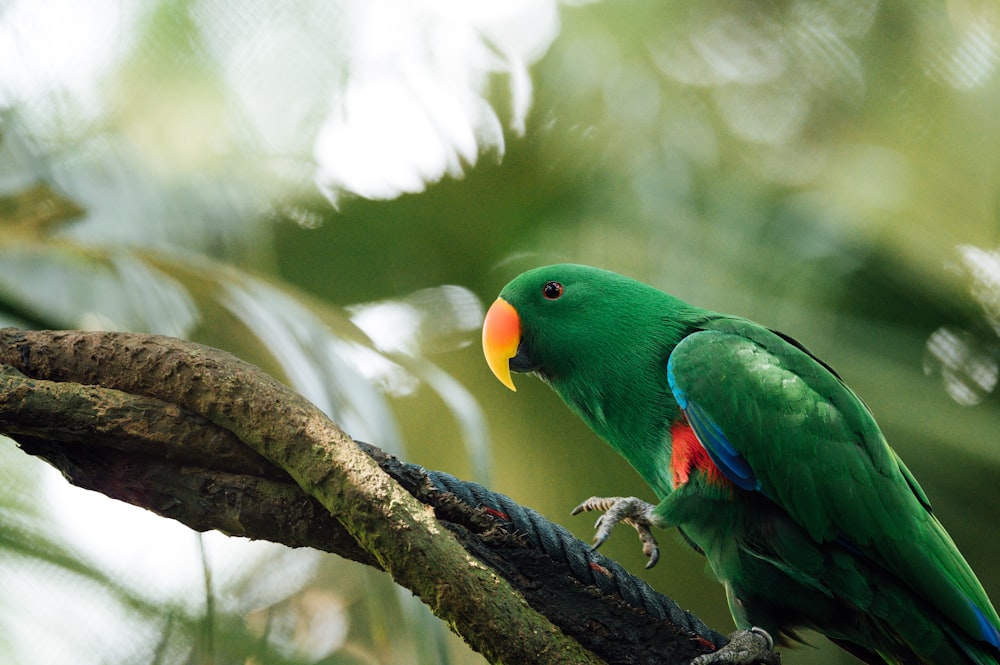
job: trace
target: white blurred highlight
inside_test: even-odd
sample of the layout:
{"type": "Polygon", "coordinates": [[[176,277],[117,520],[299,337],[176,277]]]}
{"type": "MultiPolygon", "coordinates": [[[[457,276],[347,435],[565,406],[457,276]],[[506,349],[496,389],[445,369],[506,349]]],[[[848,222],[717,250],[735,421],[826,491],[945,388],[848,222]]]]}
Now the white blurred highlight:
{"type": "Polygon", "coordinates": [[[462,2],[446,0],[379,0],[350,4],[351,39],[347,83],[334,93],[329,114],[318,134],[314,148],[317,184],[335,205],[343,191],[381,200],[419,191],[445,176],[460,177],[464,168],[475,164],[480,153],[493,150],[501,157],[504,151],[503,126],[486,96],[491,76],[498,74],[508,77],[511,103],[510,128],[522,133],[531,98],[531,81],[526,67],[544,53],[559,31],[556,3],[524,0],[504,3],[462,2]]]}

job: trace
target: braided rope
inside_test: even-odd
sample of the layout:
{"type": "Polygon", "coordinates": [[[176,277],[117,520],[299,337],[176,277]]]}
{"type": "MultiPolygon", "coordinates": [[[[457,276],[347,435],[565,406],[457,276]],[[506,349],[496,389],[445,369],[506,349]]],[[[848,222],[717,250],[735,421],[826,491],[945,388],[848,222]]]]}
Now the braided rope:
{"type": "Polygon", "coordinates": [[[728,639],[707,626],[696,616],[684,610],[672,599],[656,591],[646,582],[632,575],[617,563],[605,557],[574,536],[565,528],[548,520],[536,511],[520,505],[505,495],[493,492],[477,483],[461,480],[442,471],[430,471],[411,465],[425,474],[437,488],[450,493],[467,505],[489,509],[497,520],[521,534],[555,560],[565,563],[575,579],[584,584],[596,586],[603,592],[616,595],[629,605],[642,610],[654,617],[671,621],[719,648],[726,644],[728,639]]]}

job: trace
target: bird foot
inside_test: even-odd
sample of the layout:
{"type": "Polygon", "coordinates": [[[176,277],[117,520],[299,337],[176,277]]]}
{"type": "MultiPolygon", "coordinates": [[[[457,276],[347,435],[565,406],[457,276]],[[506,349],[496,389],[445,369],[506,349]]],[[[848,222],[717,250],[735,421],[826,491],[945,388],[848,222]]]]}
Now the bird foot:
{"type": "Polygon", "coordinates": [[[780,655],[774,651],[774,641],[764,629],[753,627],[747,630],[739,630],[729,635],[729,642],[717,651],[697,657],[691,661],[691,665],[780,665],[780,655]]]}
{"type": "Polygon", "coordinates": [[[637,531],[644,553],[648,559],[646,569],[652,568],[659,559],[658,545],[650,529],[657,521],[652,512],[655,506],[635,497],[591,497],[571,510],[573,515],[588,511],[603,511],[595,524],[594,544],[591,549],[595,550],[607,540],[615,526],[621,522],[627,523],[637,531]]]}

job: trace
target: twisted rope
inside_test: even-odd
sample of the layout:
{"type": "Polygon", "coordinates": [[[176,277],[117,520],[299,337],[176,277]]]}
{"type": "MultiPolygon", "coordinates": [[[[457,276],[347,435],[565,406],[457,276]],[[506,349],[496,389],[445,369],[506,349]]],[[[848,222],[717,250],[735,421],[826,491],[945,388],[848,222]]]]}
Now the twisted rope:
{"type": "Polygon", "coordinates": [[[642,610],[658,619],[664,619],[682,627],[718,648],[726,644],[729,639],[710,628],[696,616],[682,609],[675,601],[653,589],[648,583],[632,575],[617,563],[605,557],[574,536],[565,528],[548,520],[535,510],[520,505],[505,495],[493,492],[478,483],[464,481],[444,472],[426,470],[419,466],[402,463],[426,475],[438,489],[450,493],[467,505],[477,508],[486,508],[498,522],[522,535],[552,558],[566,564],[574,578],[583,584],[595,586],[605,593],[616,595],[629,605],[642,610]]]}

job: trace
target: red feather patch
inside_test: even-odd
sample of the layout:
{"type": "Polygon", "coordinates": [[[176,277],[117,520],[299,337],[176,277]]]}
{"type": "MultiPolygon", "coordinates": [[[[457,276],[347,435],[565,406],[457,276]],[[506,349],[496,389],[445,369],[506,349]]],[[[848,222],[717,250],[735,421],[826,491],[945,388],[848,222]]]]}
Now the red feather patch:
{"type": "Polygon", "coordinates": [[[725,485],[729,484],[728,480],[710,458],[706,450],[698,440],[693,430],[684,418],[675,422],[671,427],[672,446],[671,467],[674,489],[689,482],[691,471],[700,470],[710,484],[725,485]]]}

